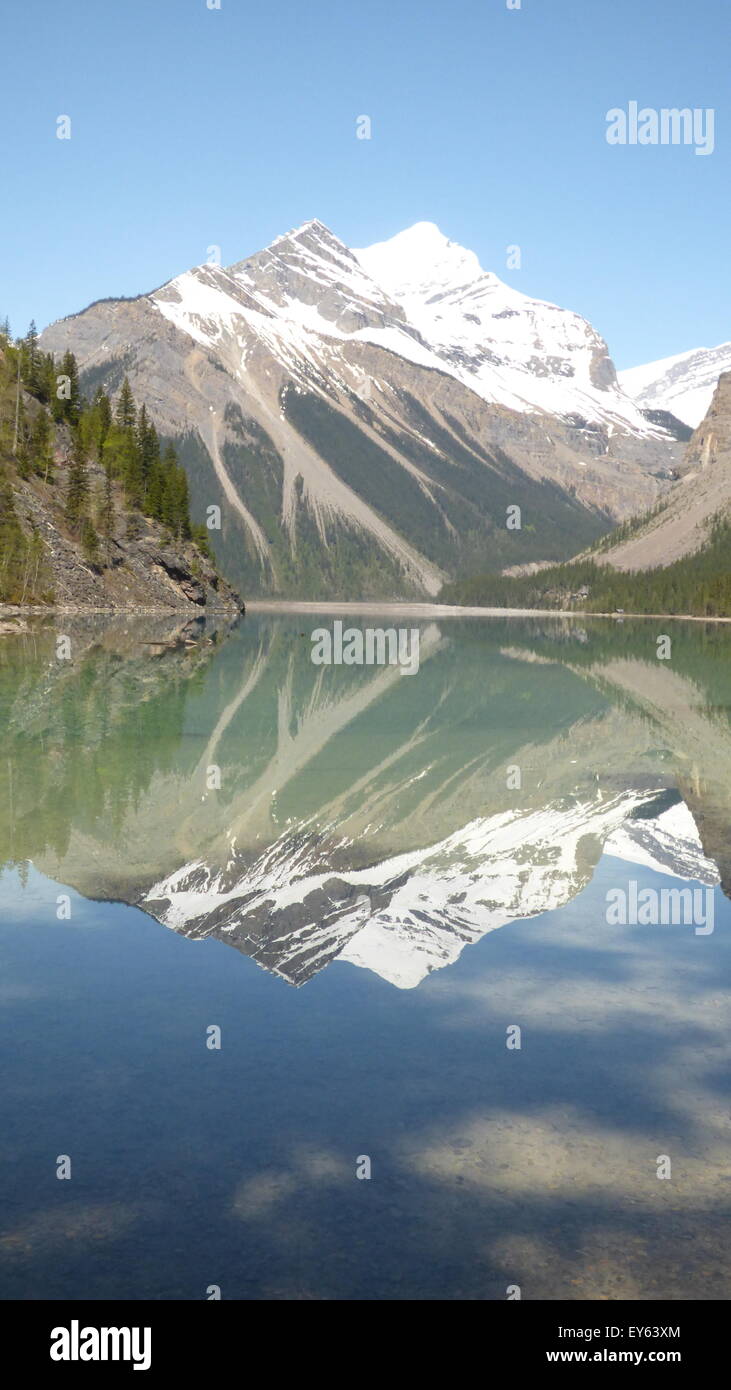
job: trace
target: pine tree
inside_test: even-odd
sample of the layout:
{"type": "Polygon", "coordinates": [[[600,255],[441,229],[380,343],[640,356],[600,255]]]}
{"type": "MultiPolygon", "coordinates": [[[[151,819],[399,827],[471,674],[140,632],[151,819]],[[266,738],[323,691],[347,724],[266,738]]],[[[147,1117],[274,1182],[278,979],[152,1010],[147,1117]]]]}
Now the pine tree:
{"type": "Polygon", "coordinates": [[[81,534],[81,541],[84,557],[89,564],[96,567],[99,563],[100,554],[99,539],[91,520],[88,516],[83,519],[81,534]]]}
{"type": "Polygon", "coordinates": [[[45,404],[53,406],[56,389],[56,371],[53,354],[40,354],[38,398],[45,404]]]}
{"type": "Polygon", "coordinates": [[[26,544],[25,566],[20,603],[26,602],[37,595],[41,570],[45,559],[45,548],[42,540],[37,531],[33,530],[30,540],[26,544]]]}
{"type": "Polygon", "coordinates": [[[178,482],[178,535],[184,539],[189,539],[191,534],[189,489],[187,475],[184,469],[178,464],[177,468],[178,482]]]}
{"type": "Polygon", "coordinates": [[[89,487],[86,465],[83,449],[80,440],[75,437],[68,479],[68,485],[65,510],[67,519],[71,527],[75,530],[79,530],[88,505],[89,487]]]}
{"type": "Polygon", "coordinates": [[[164,495],[164,473],[162,463],[159,456],[153,463],[147,486],[146,503],[147,514],[157,521],[163,521],[164,495]]]}
{"type": "Polygon", "coordinates": [[[144,403],[139,413],[137,424],[137,443],[140,456],[140,463],[145,511],[148,511],[148,499],[154,471],[160,457],[159,439],[155,427],[149,420],[144,403]]]}
{"type": "Polygon", "coordinates": [[[12,489],[6,476],[0,471],[0,597],[3,601],[12,602],[18,600],[21,590],[21,580],[25,546],[24,538],[15,509],[12,489]]]}
{"type": "Polygon", "coordinates": [[[189,495],[187,476],[183,468],[178,465],[174,447],[169,443],[165,448],[161,462],[162,491],[161,520],[179,540],[190,538],[189,495]]]}
{"type": "Polygon", "coordinates": [[[116,406],[115,419],[119,427],[124,430],[134,430],[136,415],[136,407],[128,379],[125,375],[116,406]]]}
{"type": "Polygon", "coordinates": [[[31,394],[36,394],[41,384],[41,355],[38,346],[38,332],[34,321],[32,319],[21,349],[23,362],[22,373],[25,386],[31,394]]]}
{"type": "Polygon", "coordinates": [[[134,509],[141,510],[143,505],[144,497],[144,487],[141,454],[134,431],[130,429],[125,434],[121,456],[121,474],[126,498],[129,506],[134,509]]]}
{"type": "Polygon", "coordinates": [[[191,525],[190,529],[191,537],[199,551],[209,560],[213,560],[213,554],[210,542],[210,537],[208,529],[205,525],[191,525]]]}
{"type": "Polygon", "coordinates": [[[136,425],[136,437],[138,446],[141,451],[144,449],[145,441],[149,426],[149,422],[145,404],[143,403],[137,414],[136,425]]]}
{"type": "Polygon", "coordinates": [[[67,350],[63,356],[56,377],[52,401],[54,419],[59,420],[63,419],[72,425],[77,425],[81,412],[81,399],[78,374],[78,368],[74,354],[67,350]]]}
{"type": "Polygon", "coordinates": [[[30,455],[33,469],[47,481],[53,465],[53,448],[51,436],[52,430],[50,418],[45,409],[41,408],[38,412],[33,423],[30,440],[30,455]]]}
{"type": "Polygon", "coordinates": [[[105,563],[109,565],[111,542],[115,527],[115,514],[111,474],[105,469],[104,481],[101,487],[97,510],[97,526],[103,542],[104,557],[105,563]]]}
{"type": "Polygon", "coordinates": [[[95,393],[92,405],[98,423],[97,446],[97,456],[101,459],[101,452],[112,423],[112,413],[110,401],[103,389],[99,386],[95,393]]]}

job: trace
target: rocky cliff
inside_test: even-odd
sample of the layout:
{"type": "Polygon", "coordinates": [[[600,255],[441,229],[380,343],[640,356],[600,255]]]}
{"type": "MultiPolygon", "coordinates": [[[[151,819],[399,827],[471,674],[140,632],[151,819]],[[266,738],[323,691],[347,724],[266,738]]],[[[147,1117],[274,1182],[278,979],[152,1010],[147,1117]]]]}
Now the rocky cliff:
{"type": "Polygon", "coordinates": [[[159,524],[141,515],[130,519],[119,504],[116,508],[112,533],[104,549],[104,565],[91,563],[85,558],[81,543],[73,536],[65,520],[62,503],[64,483],[51,487],[38,479],[15,479],[13,486],[15,512],[26,535],[36,534],[43,543],[44,554],[42,562],[46,575],[45,598],[61,609],[131,609],[139,611],[180,610],[196,611],[206,607],[239,610],[243,604],[232,588],[221,578],[214,565],[189,542],[172,540],[159,524]]]}
{"type": "Polygon", "coordinates": [[[58,375],[52,357],[43,358],[32,339],[12,343],[0,337],[0,603],[8,606],[55,606],[68,609],[198,610],[207,606],[239,610],[242,601],[219,573],[209,549],[206,528],[191,525],[184,474],[170,451],[163,458],[156,430],[144,414],[123,429],[114,419],[108,399],[98,394],[93,405],[79,396],[58,401],[55,382],[71,379],[58,375]]]}

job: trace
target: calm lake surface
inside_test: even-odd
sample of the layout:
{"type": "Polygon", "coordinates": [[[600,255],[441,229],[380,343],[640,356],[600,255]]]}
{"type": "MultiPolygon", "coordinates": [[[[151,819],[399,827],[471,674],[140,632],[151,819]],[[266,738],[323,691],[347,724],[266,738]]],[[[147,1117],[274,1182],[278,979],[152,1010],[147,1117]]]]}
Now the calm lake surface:
{"type": "MultiPolygon", "coordinates": [[[[313,665],[311,633],[338,617],[248,616],[232,629],[209,622],[57,618],[0,640],[0,1011],[4,1060],[0,1133],[0,1295],[7,1299],[207,1299],[216,1285],[225,1299],[505,1299],[512,1285],[527,1299],[723,1299],[731,1293],[726,1233],[731,1195],[729,1092],[729,985],[731,965],[731,630],[702,624],[529,619],[395,621],[419,629],[419,668],[313,665]],[[670,656],[658,657],[658,635],[671,636],[670,656]]],[[[388,625],[376,616],[344,620],[347,628],[388,625]]]]}

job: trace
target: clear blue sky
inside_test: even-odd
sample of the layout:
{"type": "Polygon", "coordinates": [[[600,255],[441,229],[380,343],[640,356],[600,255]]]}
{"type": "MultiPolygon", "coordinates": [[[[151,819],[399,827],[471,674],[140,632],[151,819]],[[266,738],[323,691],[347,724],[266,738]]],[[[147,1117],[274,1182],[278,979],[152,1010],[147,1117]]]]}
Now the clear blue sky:
{"type": "Polygon", "coordinates": [[[147,291],[206,258],[209,245],[220,245],[224,265],[243,258],[302,221],[318,216],[351,246],[385,238],[418,220],[432,220],[515,287],[582,312],[604,335],[620,368],[731,337],[729,278],[731,62],[730,0],[522,0],[522,9],[509,11],[502,0],[282,0],[221,0],[220,12],[198,0],[24,0],[4,6],[0,42],[3,59],[3,211],[0,220],[0,311],[18,334],[34,316],[39,327],[100,297],[147,291]],[[716,152],[705,158],[688,146],[611,147],[605,142],[606,110],[632,101],[651,107],[712,107],[716,113],[716,152]],[[505,246],[522,246],[522,270],[506,270],[505,246]],[[355,139],[356,116],[372,117],[372,140],[355,139]],[[72,139],[56,139],[56,118],[72,117],[72,139]]]}

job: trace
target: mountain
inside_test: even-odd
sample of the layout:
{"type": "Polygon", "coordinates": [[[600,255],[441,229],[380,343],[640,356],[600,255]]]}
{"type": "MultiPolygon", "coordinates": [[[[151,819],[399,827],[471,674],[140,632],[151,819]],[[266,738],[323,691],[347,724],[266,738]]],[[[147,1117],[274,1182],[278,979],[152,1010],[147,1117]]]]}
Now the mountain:
{"type": "Polygon", "coordinates": [[[694,429],[701,423],[709,408],[720,374],[731,370],[731,341],[712,348],[700,348],[619,372],[618,379],[622,388],[642,409],[650,411],[668,411],[694,429]]]}
{"type": "MultiPolygon", "coordinates": [[[[714,527],[720,518],[731,519],[731,371],[726,371],[719,379],[706,414],[692,436],[683,459],[681,477],[669,490],[655,513],[645,520],[639,518],[628,528],[632,534],[624,538],[620,532],[614,544],[610,535],[603,543],[600,561],[621,570],[645,570],[660,566],[664,567],[702,550],[709,543],[714,527]]],[[[724,566],[728,571],[728,555],[724,566]]]]}
{"type": "Polygon", "coordinates": [[[516,573],[478,573],[469,579],[445,586],[441,596],[448,604],[541,607],[610,613],[619,609],[628,613],[681,614],[731,618],[731,371],[720,377],[707,414],[690,438],[678,477],[655,508],[620,525],[566,565],[523,567],[516,573]]]}
{"type": "Polygon", "coordinates": [[[194,517],[204,520],[211,505],[221,508],[221,529],[210,534],[224,573],[245,592],[305,597],[406,597],[437,593],[446,577],[471,573],[478,565],[564,558],[620,520],[652,506],[669,484],[680,452],[672,432],[648,420],[620,388],[605,343],[580,316],[513,291],[430,224],[419,224],[389,241],[354,253],[320,222],[313,220],[232,266],[201,265],[136,300],[103,300],[45,330],[40,346],[56,354],[72,350],[79,362],[83,388],[119,391],[124,375],[176,448],[188,474],[194,517]],[[510,506],[520,507],[520,530],[506,526],[510,506]]]}
{"type": "Polygon", "coordinates": [[[633,401],[621,389],[605,342],[585,319],[572,312],[530,297],[504,284],[495,274],[483,271],[475,254],[448,240],[433,223],[419,223],[388,241],[354,252],[361,265],[393,298],[449,372],[486,400],[520,412],[544,412],[644,437],[649,433],[647,421],[633,401]]]}

